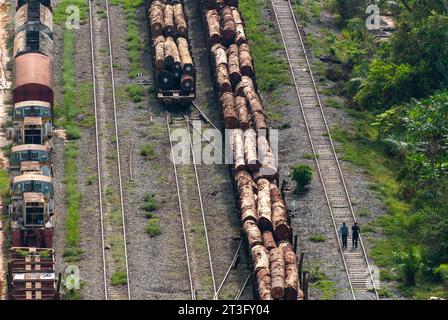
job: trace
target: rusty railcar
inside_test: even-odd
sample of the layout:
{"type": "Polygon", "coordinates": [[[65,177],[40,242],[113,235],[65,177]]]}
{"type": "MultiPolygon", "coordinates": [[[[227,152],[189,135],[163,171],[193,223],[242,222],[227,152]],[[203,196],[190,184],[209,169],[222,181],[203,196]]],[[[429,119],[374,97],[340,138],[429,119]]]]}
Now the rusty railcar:
{"type": "Polygon", "coordinates": [[[52,108],[49,102],[41,101],[22,101],[14,104],[13,125],[13,129],[14,141],[20,144],[46,144],[52,138],[53,116],[52,108]]]}
{"type": "Polygon", "coordinates": [[[52,59],[53,40],[49,35],[42,31],[38,30],[35,26],[31,25],[26,25],[23,29],[16,33],[14,40],[13,58],[15,58],[21,55],[28,53],[40,53],[52,59]]]}
{"type": "Polygon", "coordinates": [[[146,12],[149,35],[151,46],[151,54],[155,94],[158,101],[165,104],[188,104],[196,98],[196,72],[194,60],[192,53],[190,40],[188,36],[188,28],[184,26],[180,33],[175,23],[169,31],[163,26],[164,30],[155,34],[151,27],[151,19],[150,14],[151,4],[156,1],[165,6],[167,5],[172,6],[176,5],[181,7],[181,12],[186,26],[188,25],[188,20],[186,15],[183,1],[179,0],[168,0],[164,1],[154,0],[148,0],[146,3],[146,12]],[[165,42],[170,44],[174,51],[179,50],[178,38],[182,38],[182,42],[187,44],[187,48],[188,54],[191,59],[190,67],[182,68],[180,62],[172,61],[165,54],[163,64],[157,56],[157,45],[163,42],[162,46],[165,47],[165,42]]]}
{"type": "Polygon", "coordinates": [[[11,258],[8,264],[8,269],[7,280],[9,296],[10,300],[55,300],[59,299],[60,279],[57,278],[55,270],[55,252],[51,249],[46,249],[23,247],[13,247],[11,250],[11,258]]]}
{"type": "Polygon", "coordinates": [[[39,53],[28,53],[14,58],[13,78],[14,76],[13,91],[13,102],[17,103],[25,101],[43,101],[48,103],[53,107],[54,96],[52,84],[52,66],[50,57],[44,55],[39,53]]]}

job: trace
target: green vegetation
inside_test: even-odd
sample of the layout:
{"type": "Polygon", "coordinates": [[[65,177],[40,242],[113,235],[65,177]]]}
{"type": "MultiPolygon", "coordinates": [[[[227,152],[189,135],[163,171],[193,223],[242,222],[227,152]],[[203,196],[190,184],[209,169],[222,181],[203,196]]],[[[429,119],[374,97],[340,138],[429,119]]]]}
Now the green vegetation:
{"type": "Polygon", "coordinates": [[[131,100],[135,103],[138,103],[142,101],[145,95],[145,92],[144,87],[136,84],[131,84],[126,87],[126,91],[131,100]]]}
{"type": "Polygon", "coordinates": [[[139,154],[144,157],[147,159],[145,160],[151,160],[155,158],[156,157],[156,153],[152,145],[148,143],[146,144],[144,144],[140,149],[140,150],[139,154]]]}
{"type": "Polygon", "coordinates": [[[3,170],[0,170],[0,197],[2,198],[4,207],[8,206],[10,202],[10,196],[9,191],[10,193],[10,186],[9,182],[10,182],[9,172],[6,170],[1,169],[3,170]]]}
{"type": "Polygon", "coordinates": [[[290,178],[294,180],[297,184],[296,188],[296,192],[301,193],[301,192],[305,192],[307,190],[308,186],[311,182],[313,173],[313,169],[310,166],[302,164],[297,164],[292,168],[292,172],[290,174],[290,178]]]}
{"type": "Polygon", "coordinates": [[[309,241],[317,243],[321,242],[325,242],[326,240],[326,239],[325,235],[321,234],[315,234],[311,236],[308,239],[309,241]]]}
{"type": "Polygon", "coordinates": [[[258,85],[262,91],[273,91],[281,85],[290,82],[288,75],[288,66],[286,62],[278,56],[277,52],[283,48],[282,44],[275,40],[272,26],[268,18],[262,16],[262,8],[267,4],[262,0],[240,0],[239,7],[245,20],[245,24],[246,36],[248,37],[252,55],[254,59],[258,85]]]}
{"type": "Polygon", "coordinates": [[[114,272],[111,276],[111,284],[112,286],[125,285],[127,284],[127,277],[126,273],[121,271],[116,271],[118,272],[114,272]]]}
{"type": "Polygon", "coordinates": [[[129,72],[129,77],[134,78],[141,72],[141,58],[144,46],[140,38],[139,26],[138,28],[139,23],[136,12],[138,8],[144,4],[144,0],[112,0],[110,5],[121,5],[125,11],[126,29],[126,36],[128,55],[130,63],[129,72]]]}
{"type": "Polygon", "coordinates": [[[320,300],[332,300],[336,296],[337,290],[335,286],[336,285],[334,281],[329,280],[327,275],[321,271],[319,266],[315,266],[315,267],[308,271],[308,279],[311,287],[318,289],[321,293],[320,300]]]}
{"type": "Polygon", "coordinates": [[[155,195],[147,194],[145,194],[144,199],[144,203],[142,207],[143,210],[147,212],[151,212],[157,210],[159,207],[159,205],[155,197],[155,195]]]}
{"type": "Polygon", "coordinates": [[[64,155],[65,159],[64,174],[64,181],[66,188],[66,203],[67,207],[66,220],[66,248],[64,252],[64,256],[66,260],[74,261],[78,260],[79,248],[79,238],[80,216],[79,209],[80,207],[81,195],[78,190],[76,174],[77,176],[77,160],[78,152],[76,143],[70,142],[66,145],[64,155]]]}

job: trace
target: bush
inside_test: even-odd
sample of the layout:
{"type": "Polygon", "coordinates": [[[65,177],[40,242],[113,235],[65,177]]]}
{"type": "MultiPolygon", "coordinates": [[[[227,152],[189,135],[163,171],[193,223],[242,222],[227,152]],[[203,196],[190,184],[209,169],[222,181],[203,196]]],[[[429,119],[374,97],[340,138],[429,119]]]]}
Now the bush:
{"type": "Polygon", "coordinates": [[[111,277],[111,285],[115,286],[122,285],[126,285],[127,283],[127,278],[126,273],[121,271],[116,271],[118,272],[114,272],[111,277]]]}
{"type": "Polygon", "coordinates": [[[291,178],[295,181],[297,185],[296,190],[298,192],[302,192],[306,191],[308,186],[310,183],[312,179],[313,171],[311,167],[307,165],[301,164],[297,164],[292,168],[292,172],[290,174],[290,178],[291,178]]]}
{"type": "Polygon", "coordinates": [[[148,224],[146,229],[146,233],[150,235],[150,237],[154,237],[160,234],[159,218],[152,218],[148,220],[148,224]]]}

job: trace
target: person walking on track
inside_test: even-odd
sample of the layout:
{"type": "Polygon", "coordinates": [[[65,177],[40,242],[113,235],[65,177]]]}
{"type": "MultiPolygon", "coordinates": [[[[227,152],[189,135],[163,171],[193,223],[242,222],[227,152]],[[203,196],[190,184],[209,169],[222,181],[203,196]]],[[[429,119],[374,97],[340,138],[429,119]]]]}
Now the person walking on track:
{"type": "Polygon", "coordinates": [[[357,248],[358,244],[359,235],[360,231],[360,227],[356,224],[358,223],[356,221],[352,227],[352,247],[353,247],[357,248]]]}
{"type": "Polygon", "coordinates": [[[347,249],[347,242],[349,231],[348,227],[347,227],[345,222],[343,222],[343,224],[340,229],[339,232],[341,234],[342,238],[342,247],[343,249],[347,249]]]}

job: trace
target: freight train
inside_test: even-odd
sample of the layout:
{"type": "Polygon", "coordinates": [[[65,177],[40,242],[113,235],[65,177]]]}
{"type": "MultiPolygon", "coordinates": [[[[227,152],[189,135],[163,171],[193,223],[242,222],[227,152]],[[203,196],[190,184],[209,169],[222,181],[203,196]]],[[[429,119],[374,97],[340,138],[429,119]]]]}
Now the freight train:
{"type": "Polygon", "coordinates": [[[53,111],[54,95],[52,83],[53,17],[51,0],[17,0],[16,5],[13,57],[13,100],[12,127],[7,130],[14,143],[10,158],[10,192],[11,202],[8,208],[12,242],[7,277],[9,297],[14,300],[53,300],[59,298],[59,281],[56,276],[55,267],[55,256],[53,248],[53,232],[54,226],[53,217],[55,212],[53,174],[51,158],[51,142],[53,123],[53,111]]]}

